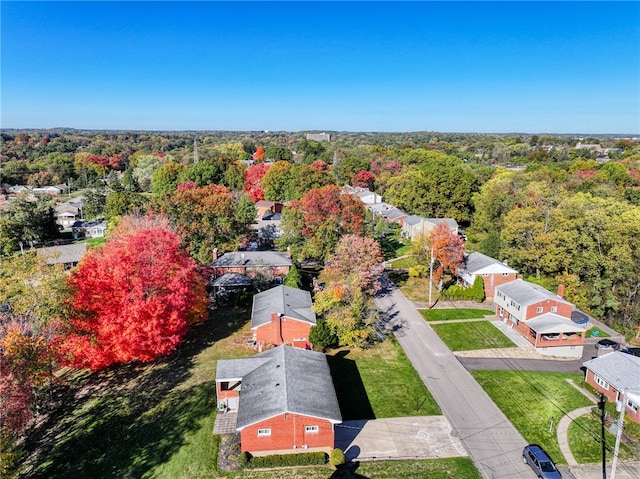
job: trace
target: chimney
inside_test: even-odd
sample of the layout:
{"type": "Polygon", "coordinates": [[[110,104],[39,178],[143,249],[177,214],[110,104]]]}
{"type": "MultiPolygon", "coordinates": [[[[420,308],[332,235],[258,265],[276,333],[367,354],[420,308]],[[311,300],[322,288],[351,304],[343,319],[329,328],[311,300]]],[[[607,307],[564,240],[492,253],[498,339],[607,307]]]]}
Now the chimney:
{"type": "Polygon", "coordinates": [[[558,287],[557,295],[561,297],[561,298],[565,298],[564,297],[565,288],[563,284],[559,284],[558,287]]]}
{"type": "Polygon", "coordinates": [[[287,258],[291,258],[291,250],[290,246],[287,246],[286,253],[287,258]]]}
{"type": "Polygon", "coordinates": [[[274,344],[279,345],[284,343],[282,332],[282,317],[285,315],[272,312],[271,317],[273,332],[274,344]]]}
{"type": "Polygon", "coordinates": [[[214,248],[212,254],[213,261],[216,261],[218,258],[218,249],[216,248],[214,248]]]}

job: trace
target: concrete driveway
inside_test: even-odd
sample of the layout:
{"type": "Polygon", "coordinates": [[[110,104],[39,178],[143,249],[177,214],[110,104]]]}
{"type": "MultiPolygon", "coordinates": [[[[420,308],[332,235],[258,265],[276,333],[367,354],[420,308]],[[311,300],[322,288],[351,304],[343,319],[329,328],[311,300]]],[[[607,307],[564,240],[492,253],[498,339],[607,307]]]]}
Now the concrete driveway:
{"type": "Polygon", "coordinates": [[[430,459],[466,456],[468,455],[459,439],[453,436],[450,422],[443,416],[424,416],[420,417],[408,417],[368,420],[347,421],[335,426],[335,446],[345,451],[347,461],[355,460],[406,459],[430,459]]]}

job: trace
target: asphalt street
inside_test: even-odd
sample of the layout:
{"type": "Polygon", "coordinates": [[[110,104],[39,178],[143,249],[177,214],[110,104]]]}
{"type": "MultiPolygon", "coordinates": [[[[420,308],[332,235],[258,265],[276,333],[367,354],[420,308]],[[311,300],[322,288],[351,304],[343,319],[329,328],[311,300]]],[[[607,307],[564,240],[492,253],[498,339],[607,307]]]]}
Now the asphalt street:
{"type": "Polygon", "coordinates": [[[522,462],[522,451],[527,442],[520,434],[468,372],[428,325],[413,305],[393,285],[387,284],[385,290],[375,298],[387,328],[393,331],[403,349],[452,426],[452,431],[461,441],[483,477],[488,479],[509,478],[535,479],[535,473],[522,462]]]}

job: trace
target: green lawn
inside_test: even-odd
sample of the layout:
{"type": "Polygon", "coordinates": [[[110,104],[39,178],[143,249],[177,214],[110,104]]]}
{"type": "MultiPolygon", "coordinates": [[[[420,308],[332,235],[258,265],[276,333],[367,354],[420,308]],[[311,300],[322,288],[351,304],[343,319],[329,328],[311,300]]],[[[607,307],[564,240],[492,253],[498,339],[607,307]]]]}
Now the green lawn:
{"type": "MultiPolygon", "coordinates": [[[[570,446],[576,460],[580,463],[601,463],[602,459],[601,430],[602,431],[600,419],[593,415],[586,415],[578,418],[570,424],[568,433],[570,446]]],[[[605,443],[607,460],[610,461],[613,456],[613,450],[615,443],[615,435],[610,432],[605,427],[605,443]]],[[[621,444],[619,455],[619,461],[635,460],[632,452],[626,445],[621,444]]]]}
{"type": "Polygon", "coordinates": [[[448,308],[446,309],[440,309],[420,310],[421,313],[427,321],[442,321],[462,319],[478,319],[496,314],[491,310],[467,308],[448,308]]]}
{"type": "MultiPolygon", "coordinates": [[[[473,371],[472,374],[478,382],[528,442],[540,444],[557,463],[564,464],[565,460],[559,449],[556,432],[557,423],[566,412],[593,404],[586,397],[569,384],[565,379],[572,379],[576,385],[583,382],[583,374],[577,373],[527,372],[522,371],[473,371]],[[553,426],[549,431],[553,419],[553,426]]],[[[572,453],[582,456],[580,450],[584,447],[578,445],[579,450],[572,449],[572,453]]]]}
{"type": "Polygon", "coordinates": [[[484,349],[497,348],[506,348],[515,347],[514,343],[488,321],[474,321],[470,322],[431,324],[431,326],[438,335],[451,351],[460,351],[484,349]]]}
{"type": "Polygon", "coordinates": [[[441,414],[438,406],[395,339],[392,338],[367,350],[351,349],[340,349],[330,353],[329,361],[336,388],[344,420],[414,416],[421,415],[437,415],[441,414]]]}
{"type": "MultiPolygon", "coordinates": [[[[361,477],[390,478],[405,477],[460,478],[476,479],[480,477],[469,458],[416,461],[391,461],[359,465],[355,473],[337,476],[330,466],[230,473],[218,471],[216,461],[220,438],[212,434],[216,411],[215,376],[217,359],[244,357],[253,353],[241,346],[243,335],[248,335],[249,308],[217,310],[206,324],[194,328],[178,351],[169,357],[152,363],[114,367],[97,373],[68,371],[62,373],[59,387],[54,391],[57,401],[49,416],[33,429],[24,446],[31,459],[25,464],[24,476],[35,479],[66,479],[70,477],[111,478],[254,478],[273,479],[361,477]]],[[[332,363],[342,363],[343,372],[342,381],[350,381],[345,397],[358,389],[354,379],[360,378],[360,388],[364,390],[365,405],[350,404],[354,413],[370,410],[375,417],[439,414],[439,409],[396,342],[391,340],[369,350],[336,351],[332,363]]]]}
{"type": "Polygon", "coordinates": [[[586,333],[586,338],[595,337],[605,338],[609,337],[609,334],[602,330],[596,327],[591,327],[593,328],[588,329],[586,333]]]}

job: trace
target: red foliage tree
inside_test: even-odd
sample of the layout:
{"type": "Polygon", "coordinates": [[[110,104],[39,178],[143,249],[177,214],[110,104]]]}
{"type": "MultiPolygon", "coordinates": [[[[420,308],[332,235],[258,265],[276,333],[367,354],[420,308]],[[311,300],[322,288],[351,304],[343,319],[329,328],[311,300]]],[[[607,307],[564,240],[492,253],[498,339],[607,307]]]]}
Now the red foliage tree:
{"type": "Polygon", "coordinates": [[[448,227],[446,223],[441,222],[430,232],[429,239],[430,248],[432,248],[434,265],[433,274],[433,278],[435,282],[439,282],[445,272],[455,273],[457,269],[463,266],[464,247],[464,243],[461,237],[448,227]]]}
{"type": "Polygon", "coordinates": [[[73,305],[75,313],[63,342],[68,364],[75,367],[89,367],[95,371],[113,364],[137,360],[147,362],[172,352],[182,340],[189,324],[203,319],[201,305],[203,288],[199,286],[203,279],[197,275],[195,262],[181,249],[179,236],[165,229],[156,227],[137,231],[108,242],[101,248],[94,249],[85,257],[69,280],[75,291],[73,305]]]}
{"type": "Polygon", "coordinates": [[[318,160],[313,161],[310,166],[315,169],[321,171],[329,171],[330,167],[327,163],[322,160],[318,159],[318,160]]]}
{"type": "Polygon", "coordinates": [[[248,168],[245,173],[245,184],[244,191],[249,194],[250,198],[255,202],[264,199],[264,192],[260,185],[262,179],[270,167],[264,163],[259,163],[248,168]]]}
{"type": "Polygon", "coordinates": [[[362,170],[355,174],[352,180],[352,185],[357,187],[361,187],[371,189],[373,188],[375,177],[370,171],[362,170]]]}
{"type": "Polygon", "coordinates": [[[299,203],[291,206],[300,208],[303,212],[304,226],[301,231],[303,236],[307,239],[308,248],[305,254],[309,256],[324,260],[332,252],[342,235],[347,234],[363,235],[364,231],[364,208],[361,202],[350,195],[342,194],[340,187],[333,185],[328,185],[321,188],[316,188],[309,191],[302,197],[299,203]]]}

